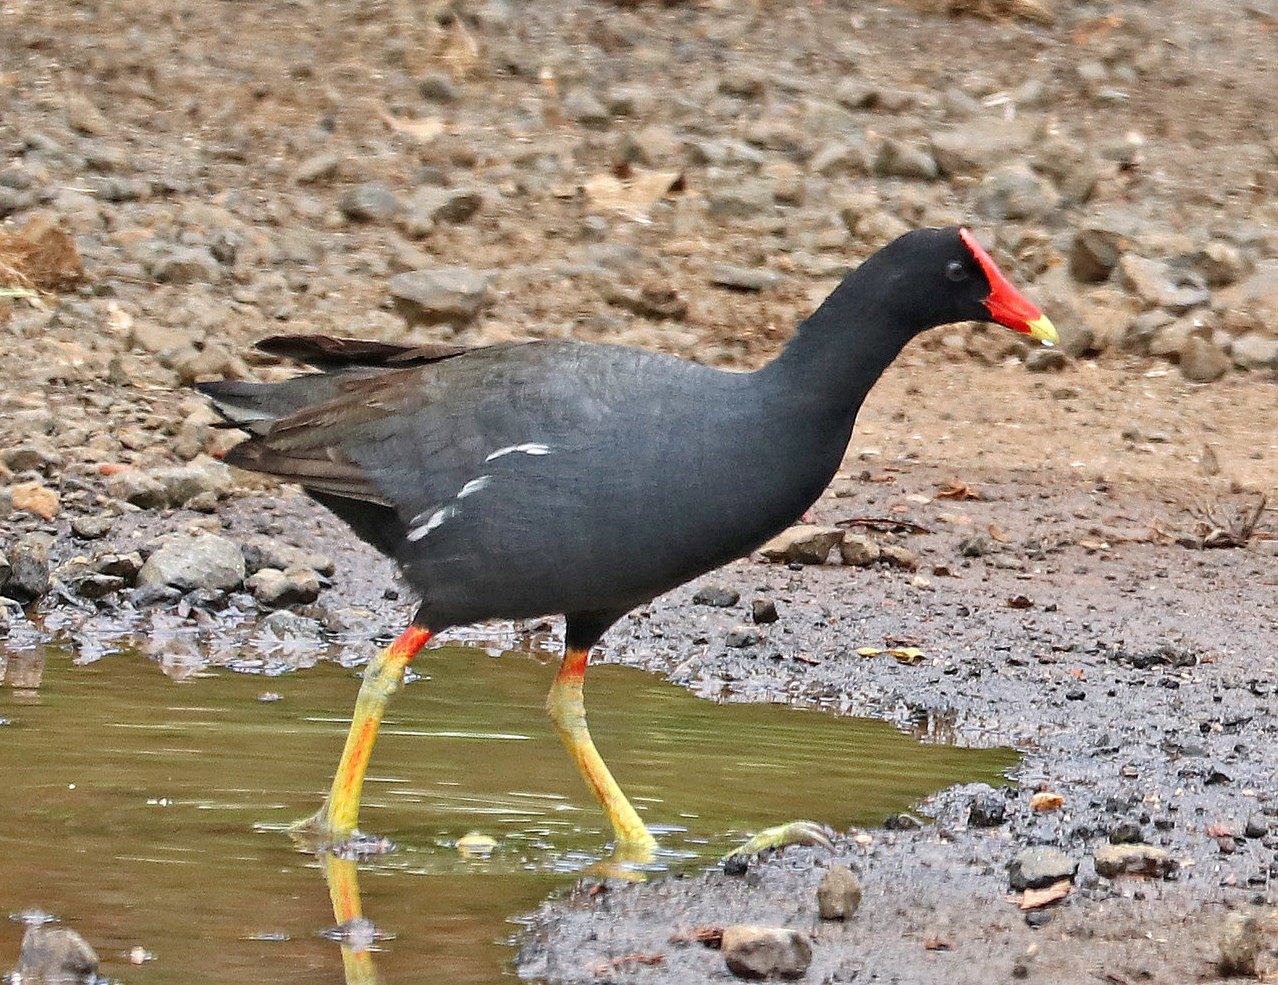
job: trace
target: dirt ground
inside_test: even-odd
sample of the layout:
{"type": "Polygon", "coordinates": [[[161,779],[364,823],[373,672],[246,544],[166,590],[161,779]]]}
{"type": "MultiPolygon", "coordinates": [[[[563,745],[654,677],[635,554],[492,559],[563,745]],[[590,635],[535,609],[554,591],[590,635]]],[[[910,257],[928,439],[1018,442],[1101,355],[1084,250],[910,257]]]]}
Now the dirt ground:
{"type": "MultiPolygon", "coordinates": [[[[812,933],[810,981],[1130,983],[1214,980],[1227,913],[1256,911],[1262,930],[1257,974],[1278,974],[1272,918],[1278,861],[1277,527],[1268,512],[1238,547],[1200,549],[1204,535],[1237,529],[1262,496],[1278,503],[1278,359],[1261,358],[1278,325],[1257,273],[1278,261],[1278,8],[1272,2],[813,4],[406,3],[1,1],[0,14],[0,230],[48,215],[75,237],[86,278],[40,299],[0,298],[0,440],[13,511],[3,525],[5,551],[31,532],[49,533],[54,569],[87,550],[71,521],[104,515],[115,522],[92,550],[123,551],[194,523],[233,534],[252,529],[333,554],[339,565],[317,608],[364,607],[392,629],[407,607],[381,597],[388,571],[301,501],[239,476],[209,514],[166,504],[120,505],[118,467],[150,474],[215,448],[206,411],[185,384],[226,374],[268,378],[284,372],[249,346],[273,332],[480,341],[561,336],[629,342],[742,369],[766,359],[847,267],[910,225],[973,222],[1010,274],[1061,326],[1069,356],[1045,373],[1027,373],[1025,348],[985,328],[941,329],[911,346],[869,397],[841,475],[812,510],[814,522],[891,518],[897,528],[871,532],[917,553],[917,568],[769,565],[747,558],[630,614],[605,639],[601,657],[660,671],[702,693],[754,700],[803,697],[844,713],[875,715],[937,741],[1014,746],[1024,754],[996,827],[967,823],[978,790],[947,790],[919,808],[934,824],[839,837],[835,853],[795,848],[736,877],[718,874],[571,894],[531,915],[517,971],[548,982],[684,983],[730,979],[717,950],[670,940],[699,926],[762,922],[812,933]],[[394,273],[464,265],[487,279],[481,314],[463,323],[407,327],[389,297],[394,273]],[[1082,863],[1068,898],[1024,912],[1010,898],[1006,863],[1032,845],[1054,846],[1082,863]],[[1122,252],[1167,265],[1151,290],[1121,269],[1093,281],[1073,276],[1080,229],[1122,227],[1122,252]],[[1091,854],[1128,826],[1176,860],[1168,879],[1097,876],[1091,854]],[[860,872],[866,899],[846,927],[817,920],[813,890],[833,861],[860,872]],[[757,596],[773,598],[781,616],[751,649],[724,645],[757,596]],[[723,288],[712,265],[726,262],[772,275],[761,290],[723,288]],[[996,146],[939,153],[934,135],[982,128],[996,146]],[[744,601],[730,610],[689,604],[704,583],[737,588],[744,601]],[[913,666],[855,650],[904,642],[924,652],[913,666]],[[419,194],[472,191],[478,205],[431,211],[419,194]],[[1221,361],[1213,383],[1190,382],[1202,353],[1221,361]],[[661,197],[635,193],[644,173],[664,174],[661,197]],[[621,182],[619,209],[600,199],[609,175],[621,182]],[[1064,798],[1056,811],[1030,806],[1041,791],[1064,798]],[[1261,356],[1243,356],[1242,338],[1259,339],[1261,356]],[[666,288],[686,305],[661,308],[666,288]]],[[[124,589],[98,603],[123,623],[156,617],[124,589]]],[[[57,590],[34,605],[74,614],[57,590]]]]}

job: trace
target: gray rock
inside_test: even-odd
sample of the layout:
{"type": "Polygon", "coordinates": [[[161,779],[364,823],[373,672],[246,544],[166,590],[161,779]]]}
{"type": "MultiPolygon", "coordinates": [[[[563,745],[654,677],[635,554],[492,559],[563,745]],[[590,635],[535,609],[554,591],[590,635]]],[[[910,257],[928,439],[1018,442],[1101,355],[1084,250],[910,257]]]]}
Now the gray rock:
{"type": "Polygon", "coordinates": [[[764,979],[768,978],[797,979],[804,975],[812,960],[812,947],[806,936],[793,929],[750,925],[732,925],[723,929],[721,950],[728,969],[737,977],[751,979],[764,979]]]}
{"type": "Polygon", "coordinates": [[[839,545],[840,554],[844,564],[854,566],[865,566],[872,565],[880,559],[881,553],[878,543],[869,537],[852,534],[845,534],[839,545]]]}
{"type": "Polygon", "coordinates": [[[447,267],[412,271],[397,275],[390,280],[390,289],[396,310],[411,325],[426,325],[447,323],[459,326],[472,321],[489,301],[487,278],[467,268],[447,267]]]}
{"type": "Polygon", "coordinates": [[[29,925],[22,940],[15,976],[22,981],[50,985],[89,985],[98,980],[99,959],[94,950],[79,933],[69,927],[46,924],[29,925]]]}
{"type": "Polygon", "coordinates": [[[767,77],[759,70],[749,66],[732,66],[724,70],[719,79],[717,88],[719,92],[744,99],[757,99],[763,96],[767,83],[767,77]]]}
{"type": "Polygon", "coordinates": [[[1099,224],[1089,224],[1077,230],[1073,238],[1068,256],[1070,271],[1074,278],[1085,283],[1101,282],[1107,280],[1118,263],[1121,256],[1129,248],[1129,240],[1123,233],[1111,226],[1099,224]]]}
{"type": "Polygon", "coordinates": [[[55,474],[62,468],[63,456],[50,445],[42,441],[38,443],[30,442],[4,449],[0,454],[0,460],[12,471],[16,473],[35,471],[47,476],[55,474]]]}
{"type": "Polygon", "coordinates": [[[1119,258],[1118,269],[1121,285],[1149,307],[1160,307],[1174,314],[1181,314],[1209,302],[1212,297],[1201,276],[1191,271],[1177,270],[1165,261],[1149,259],[1127,252],[1119,258]]]}
{"type": "Polygon", "coordinates": [[[444,73],[435,72],[427,75],[418,81],[418,91],[422,98],[431,102],[446,104],[458,102],[462,96],[461,91],[451,79],[444,73]]]}
{"type": "Polygon", "coordinates": [[[127,586],[125,580],[119,576],[100,574],[88,574],[78,579],[75,583],[75,589],[80,596],[90,599],[100,599],[127,586]]]}
{"type": "Polygon", "coordinates": [[[974,203],[975,211],[984,218],[993,221],[1041,220],[1060,205],[1060,196],[1048,181],[1023,164],[1012,164],[986,175],[977,191],[974,203]]]}
{"type": "Polygon", "coordinates": [[[853,175],[867,175],[871,173],[874,163],[873,155],[865,139],[863,138],[829,143],[818,149],[808,163],[812,172],[831,178],[853,175]]]}
{"type": "Polygon", "coordinates": [[[1230,359],[1219,346],[1207,339],[1195,336],[1188,339],[1181,353],[1180,360],[1180,370],[1183,377],[1192,382],[1212,382],[1222,377],[1230,368],[1230,359]]]}
{"type": "Polygon", "coordinates": [[[51,582],[49,555],[52,539],[48,534],[33,532],[22,536],[13,547],[9,556],[10,573],[3,586],[3,595],[21,602],[35,601],[47,593],[51,582]]]}
{"type": "Polygon", "coordinates": [[[884,176],[927,181],[934,180],[938,175],[937,163],[929,148],[893,138],[884,141],[875,160],[875,172],[884,176]]]}
{"type": "Polygon", "coordinates": [[[256,635],[281,640],[321,641],[324,635],[322,626],[314,619],[284,610],[269,613],[258,625],[256,635]]]}
{"type": "Polygon", "coordinates": [[[1270,823],[1262,814],[1252,814],[1247,819],[1244,830],[1244,837],[1251,839],[1257,839],[1266,837],[1270,831],[1270,823]]]}
{"type": "Polygon", "coordinates": [[[119,577],[128,585],[134,584],[143,562],[139,553],[135,551],[123,553],[109,552],[96,556],[92,563],[93,570],[97,573],[111,577],[119,577]]]}
{"type": "Polygon", "coordinates": [[[1024,850],[1008,865],[1009,881],[1012,888],[1016,890],[1045,888],[1063,879],[1073,879],[1080,863],[1055,848],[1048,846],[1036,846],[1024,850]]]}
{"type": "Polygon", "coordinates": [[[740,599],[740,593],[735,590],[718,586],[703,586],[697,590],[692,599],[693,604],[705,605],[712,607],[728,608],[736,605],[740,599]]]}
{"type": "Polygon", "coordinates": [[[392,190],[382,182],[366,182],[355,186],[344,196],[339,204],[340,211],[350,219],[361,222],[384,222],[394,217],[401,209],[400,202],[392,190]]]}
{"type": "Polygon", "coordinates": [[[267,567],[260,569],[247,579],[246,586],[253,594],[258,603],[269,608],[282,608],[295,604],[309,604],[317,599],[321,588],[319,579],[315,571],[306,567],[292,567],[285,570],[267,567]]]}
{"type": "Polygon", "coordinates": [[[156,470],[150,476],[163,487],[167,501],[171,506],[182,506],[205,494],[210,494],[216,499],[226,497],[234,486],[230,468],[223,463],[213,459],[195,460],[189,465],[156,470]]]}
{"type": "Polygon", "coordinates": [[[611,117],[603,103],[588,89],[578,87],[570,90],[564,95],[561,108],[565,117],[584,126],[594,129],[602,129],[607,127],[611,121],[611,117]]]}
{"type": "Polygon", "coordinates": [[[897,544],[886,543],[880,545],[880,558],[891,566],[907,570],[914,570],[917,566],[917,556],[914,551],[897,544]]]}
{"type": "Polygon", "coordinates": [[[1199,265],[1210,287],[1221,287],[1230,285],[1240,280],[1247,274],[1248,268],[1246,259],[1240,250],[1234,246],[1220,241],[1213,241],[1207,244],[1198,260],[1199,265]]]}
{"type": "Polygon", "coordinates": [[[993,790],[985,790],[974,796],[969,806],[969,814],[968,821],[971,826],[981,828],[988,828],[1001,826],[1006,818],[1006,801],[993,790]]]}
{"type": "Polygon", "coordinates": [[[201,247],[167,245],[159,248],[147,266],[150,276],[158,282],[179,285],[198,283],[215,283],[222,279],[223,268],[209,250],[201,247]]]}
{"type": "Polygon", "coordinates": [[[1147,354],[1159,332],[1174,321],[1171,315],[1159,309],[1153,309],[1136,316],[1127,327],[1122,336],[1121,347],[1123,351],[1139,354],[1147,354]]]}
{"type": "Polygon", "coordinates": [[[332,576],[335,566],[333,559],[327,555],[280,542],[264,535],[255,535],[246,539],[241,548],[245,559],[247,573],[252,574],[263,568],[274,568],[282,570],[293,568],[306,568],[325,576],[332,576]]]}
{"type": "Polygon", "coordinates": [[[1261,923],[1254,912],[1246,911],[1236,911],[1227,914],[1219,938],[1219,956],[1217,967],[1222,975],[1252,978],[1257,976],[1257,962],[1263,946],[1263,936],[1261,923]]]}
{"type": "Polygon", "coordinates": [[[163,484],[143,471],[133,468],[129,468],[106,477],[104,484],[108,495],[112,498],[145,509],[156,509],[164,507],[168,501],[168,494],[163,484]]]}
{"type": "Polygon", "coordinates": [[[778,610],[774,601],[768,598],[755,598],[751,604],[751,616],[754,623],[759,625],[777,622],[779,618],[778,610]]]}
{"type": "Polygon", "coordinates": [[[725,636],[724,645],[731,649],[743,649],[755,646],[762,641],[762,636],[759,630],[752,626],[742,625],[730,629],[725,636]]]}
{"type": "Polygon", "coordinates": [[[716,285],[744,291],[762,291],[782,283],[785,279],[782,275],[766,269],[747,267],[721,262],[712,265],[709,274],[710,282],[716,285]]]}
{"type": "Polygon", "coordinates": [[[1278,365],[1278,339],[1255,332],[1251,332],[1233,341],[1230,350],[1230,355],[1234,365],[1246,369],[1272,368],[1278,365]]]}
{"type": "Polygon", "coordinates": [[[424,187],[416,191],[406,206],[405,217],[410,221],[426,221],[432,226],[438,224],[458,224],[466,221],[476,214],[482,205],[483,197],[476,189],[424,187]]]}
{"type": "Polygon", "coordinates": [[[1094,852],[1094,863],[1097,874],[1107,878],[1114,878],[1120,875],[1137,875],[1164,879],[1177,870],[1178,865],[1166,850],[1148,845],[1136,843],[1103,845],[1094,852]]]}
{"type": "Polygon", "coordinates": [[[74,517],[71,522],[72,531],[75,536],[84,540],[91,540],[101,538],[109,533],[114,523],[114,517],[101,514],[94,515],[82,515],[74,517]]]}
{"type": "Polygon", "coordinates": [[[824,920],[847,920],[852,918],[861,903],[862,895],[862,886],[856,875],[844,865],[836,864],[830,868],[822,879],[816,891],[820,917],[824,920]]]}
{"type": "Polygon", "coordinates": [[[310,157],[301,162],[293,173],[293,182],[300,184],[309,184],[328,180],[334,177],[341,166],[343,159],[335,153],[325,152],[310,157]]]}
{"type": "Polygon", "coordinates": [[[932,134],[931,139],[932,152],[940,172],[947,176],[979,176],[993,170],[1003,162],[1020,158],[1033,146],[1036,137],[1034,124],[1026,119],[1007,120],[986,118],[932,134]]]}
{"type": "Polygon", "coordinates": [[[209,533],[201,533],[192,537],[178,536],[169,537],[145,562],[138,574],[137,582],[140,588],[170,586],[185,592],[198,590],[217,591],[236,588],[243,582],[246,570],[243,555],[238,545],[223,537],[209,533]]]}
{"type": "Polygon", "coordinates": [[[1026,357],[1024,365],[1028,372],[1058,372],[1067,368],[1070,364],[1070,358],[1061,348],[1040,346],[1030,350],[1026,357]]]}
{"type": "Polygon", "coordinates": [[[629,137],[625,147],[625,155],[627,159],[651,168],[679,169],[683,163],[683,143],[670,128],[654,124],[643,128],[629,137]]]}
{"type": "Polygon", "coordinates": [[[844,538],[844,532],[838,528],[801,524],[789,528],[763,546],[759,551],[767,560],[778,562],[795,562],[808,565],[824,564],[831,550],[844,538]]]}
{"type": "Polygon", "coordinates": [[[774,198],[769,184],[758,180],[738,182],[712,190],[707,196],[707,205],[710,215],[720,218],[737,219],[750,219],[773,214],[775,210],[774,198]]]}

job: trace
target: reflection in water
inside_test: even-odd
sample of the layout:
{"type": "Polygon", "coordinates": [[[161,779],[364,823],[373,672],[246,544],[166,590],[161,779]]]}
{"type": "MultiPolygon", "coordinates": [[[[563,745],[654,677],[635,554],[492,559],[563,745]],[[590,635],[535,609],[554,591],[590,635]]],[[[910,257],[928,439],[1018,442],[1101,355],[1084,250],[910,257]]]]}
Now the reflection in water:
{"type": "MultiPolygon", "coordinates": [[[[145,658],[117,654],[80,667],[56,651],[9,653],[9,669],[44,662],[39,687],[0,688],[0,768],[7,787],[0,804],[0,914],[37,906],[75,925],[102,958],[102,974],[135,985],[213,981],[292,984],[337,981],[338,958],[320,930],[362,916],[354,864],[297,853],[283,830],[318,804],[347,727],[356,674],[330,663],[274,678],[205,670],[176,683],[145,658]],[[140,966],[127,963],[135,948],[156,956],[140,966]],[[330,879],[330,901],[317,886],[320,869],[330,879]]],[[[490,984],[511,958],[512,920],[600,860],[610,830],[545,719],[544,697],[555,667],[516,653],[496,658],[456,646],[425,652],[413,665],[420,675],[393,702],[374,756],[364,800],[363,827],[394,840],[399,850],[359,863],[366,913],[395,939],[380,942],[375,956],[347,934],[342,958],[349,981],[392,985],[431,979],[490,984]],[[454,843],[472,831],[493,839],[492,854],[461,855],[454,843]]],[[[662,844],[654,869],[704,866],[761,827],[801,815],[835,825],[874,824],[950,782],[997,779],[1014,761],[1008,750],[976,751],[918,744],[886,725],[776,707],[713,704],[628,667],[600,666],[590,672],[589,697],[595,740],[662,844]]],[[[19,937],[0,924],[0,969],[11,964],[19,937]]]]}

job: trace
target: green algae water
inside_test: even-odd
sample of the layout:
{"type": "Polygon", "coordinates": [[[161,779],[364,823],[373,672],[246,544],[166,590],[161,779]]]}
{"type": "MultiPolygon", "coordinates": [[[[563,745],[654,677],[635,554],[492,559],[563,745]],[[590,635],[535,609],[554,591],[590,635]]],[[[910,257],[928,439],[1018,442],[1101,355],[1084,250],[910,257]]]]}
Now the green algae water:
{"type": "MultiPolygon", "coordinates": [[[[10,667],[9,685],[0,690],[0,915],[39,907],[77,929],[98,951],[104,976],[127,983],[304,983],[344,981],[340,949],[319,935],[334,922],[319,861],[297,851],[282,829],[317,808],[339,753],[358,683],[356,673],[331,663],[273,678],[209,669],[177,683],[144,657],[120,653],[81,667],[49,647],[41,674],[10,667]]],[[[430,980],[479,985],[507,976],[518,918],[602,857],[610,830],[558,742],[543,709],[556,663],[516,652],[492,657],[478,648],[444,647],[418,657],[415,679],[392,701],[371,764],[360,827],[394,840],[399,850],[359,863],[363,913],[388,935],[371,960],[384,985],[430,980]],[[453,843],[471,831],[497,840],[491,857],[465,858],[453,843]]],[[[872,824],[955,782],[997,781],[1016,759],[1008,749],[972,750],[918,743],[885,724],[778,706],[711,703],[635,669],[599,665],[586,680],[592,735],[620,782],[662,843],[661,865],[684,870],[705,866],[759,828],[802,816],[841,828],[872,824]]],[[[22,924],[0,921],[0,973],[16,963],[22,924]]]]}

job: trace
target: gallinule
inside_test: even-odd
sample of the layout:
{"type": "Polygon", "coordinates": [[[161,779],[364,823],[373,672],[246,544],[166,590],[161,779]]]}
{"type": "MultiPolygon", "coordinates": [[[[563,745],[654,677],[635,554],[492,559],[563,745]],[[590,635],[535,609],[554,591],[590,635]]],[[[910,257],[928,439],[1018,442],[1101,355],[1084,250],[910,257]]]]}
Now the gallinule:
{"type": "Polygon", "coordinates": [[[863,397],[907,342],[927,328],[963,320],[993,321],[1042,341],[1057,341],[1052,323],[1011,285],[968,229],[948,228],[910,231],[863,262],[802,325],[777,358],[753,373],[726,372],[651,351],[603,344],[545,341],[479,347],[401,345],[313,336],[267,338],[258,348],[316,366],[322,371],[274,384],[223,381],[201,385],[227,421],[253,433],[224,457],[229,463],[296,483],[397,563],[422,600],[411,626],[368,664],[332,789],[319,813],[302,825],[325,842],[342,842],[356,829],[363,778],[387,699],[400,686],[405,667],[430,638],[446,628],[487,619],[566,615],[566,650],[546,704],[556,729],[631,857],[648,854],[656,843],[599,756],[587,731],[582,691],[589,650],[618,618],[637,605],[751,551],[792,523],[818,498],[842,460],[863,397]]]}

